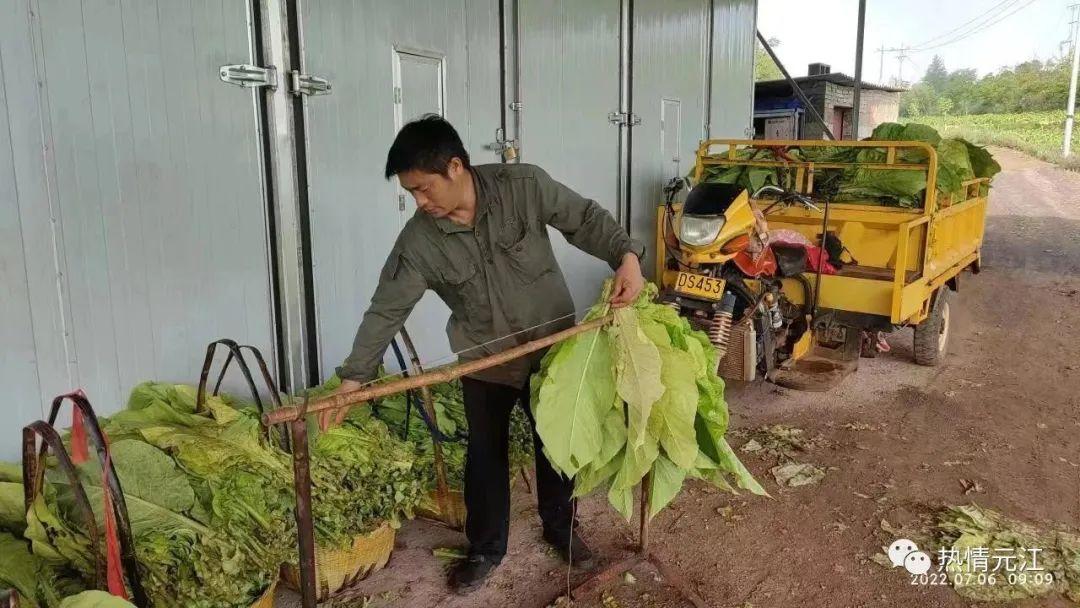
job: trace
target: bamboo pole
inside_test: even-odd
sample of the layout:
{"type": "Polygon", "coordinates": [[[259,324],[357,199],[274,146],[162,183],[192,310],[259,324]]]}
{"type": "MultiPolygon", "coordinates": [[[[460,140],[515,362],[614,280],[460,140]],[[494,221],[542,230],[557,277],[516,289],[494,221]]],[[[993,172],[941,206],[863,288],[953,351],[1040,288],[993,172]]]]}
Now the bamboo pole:
{"type": "Polygon", "coordinates": [[[646,557],[649,553],[650,529],[650,520],[649,505],[651,500],[653,475],[651,469],[644,477],[640,484],[640,511],[639,534],[639,544],[638,551],[640,556],[646,557]]]}
{"type": "MultiPolygon", "coordinates": [[[[612,314],[605,316],[480,359],[430,372],[364,388],[349,392],[331,395],[309,403],[305,414],[315,414],[326,411],[346,408],[381,397],[446,382],[502,364],[543,349],[574,336],[602,327],[614,319],[612,314]]],[[[262,415],[262,421],[267,426],[302,419],[302,408],[297,406],[286,406],[262,415]]]]}
{"type": "MultiPolygon", "coordinates": [[[[436,481],[437,502],[440,513],[443,517],[445,522],[454,528],[464,528],[464,517],[459,516],[456,509],[451,510],[450,493],[443,450],[438,431],[438,417],[431,392],[427,385],[420,388],[423,406],[428,418],[435,427],[435,431],[431,433],[436,481]]],[[[424,374],[424,369],[420,361],[418,353],[407,330],[403,328],[400,333],[405,347],[409,354],[411,363],[416,374],[424,374]]]]}

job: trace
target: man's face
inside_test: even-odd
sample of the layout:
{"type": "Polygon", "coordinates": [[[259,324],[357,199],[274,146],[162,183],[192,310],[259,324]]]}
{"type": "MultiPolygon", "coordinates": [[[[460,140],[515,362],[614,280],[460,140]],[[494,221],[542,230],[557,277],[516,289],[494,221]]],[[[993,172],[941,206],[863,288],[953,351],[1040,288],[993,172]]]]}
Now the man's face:
{"type": "Polygon", "coordinates": [[[463,192],[461,182],[469,177],[460,159],[454,157],[448,165],[447,175],[419,170],[410,170],[398,174],[399,182],[404,189],[410,192],[416,202],[418,209],[436,218],[446,217],[462,204],[463,192]]]}

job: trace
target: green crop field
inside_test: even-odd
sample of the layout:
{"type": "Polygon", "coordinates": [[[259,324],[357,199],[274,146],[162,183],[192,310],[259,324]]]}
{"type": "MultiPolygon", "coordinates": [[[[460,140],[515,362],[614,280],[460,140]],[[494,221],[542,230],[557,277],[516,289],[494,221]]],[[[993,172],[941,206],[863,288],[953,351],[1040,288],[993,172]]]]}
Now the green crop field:
{"type": "Polygon", "coordinates": [[[1074,132],[1074,153],[1068,158],[1063,158],[1061,154],[1065,116],[1064,111],[1044,111],[1009,114],[986,114],[955,116],[922,116],[907,120],[929,125],[939,130],[944,137],[959,136],[979,144],[996,145],[1013,148],[1068,168],[1080,170],[1080,160],[1076,151],[1080,144],[1080,132],[1074,132]]]}

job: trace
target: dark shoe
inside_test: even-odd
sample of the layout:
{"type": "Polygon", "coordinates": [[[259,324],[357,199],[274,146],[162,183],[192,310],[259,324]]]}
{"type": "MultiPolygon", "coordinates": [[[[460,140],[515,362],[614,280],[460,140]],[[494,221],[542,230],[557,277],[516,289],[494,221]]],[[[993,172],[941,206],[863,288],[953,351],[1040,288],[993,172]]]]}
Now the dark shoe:
{"type": "Polygon", "coordinates": [[[478,555],[471,555],[454,565],[449,574],[449,586],[455,591],[462,593],[470,591],[481,585],[499,563],[489,556],[478,555]]]}
{"type": "Polygon", "coordinates": [[[573,565],[588,568],[591,564],[594,556],[593,553],[581,538],[576,531],[574,532],[569,543],[566,542],[564,534],[561,540],[554,540],[552,536],[545,535],[545,540],[554,547],[556,551],[562,560],[573,565]]]}

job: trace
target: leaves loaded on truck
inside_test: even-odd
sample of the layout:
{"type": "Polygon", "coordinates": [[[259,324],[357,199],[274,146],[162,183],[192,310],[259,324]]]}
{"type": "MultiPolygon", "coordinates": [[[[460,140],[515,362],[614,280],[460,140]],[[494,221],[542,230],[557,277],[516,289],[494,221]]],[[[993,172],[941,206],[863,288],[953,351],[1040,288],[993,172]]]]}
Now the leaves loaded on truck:
{"type": "MultiPolygon", "coordinates": [[[[864,202],[903,207],[918,207],[927,187],[926,171],[918,169],[903,169],[887,170],[859,167],[858,164],[885,163],[887,155],[885,149],[821,146],[786,149],[785,154],[797,161],[853,164],[848,168],[821,168],[814,171],[814,193],[837,202],[859,203],[864,202]]],[[[930,126],[914,123],[881,123],[866,140],[872,141],[914,141],[927,143],[936,150],[938,159],[936,185],[939,196],[959,196],[963,194],[963,181],[978,178],[992,178],[1002,169],[986,149],[961,138],[943,138],[930,126]]],[[[736,165],[705,165],[701,181],[740,184],[752,193],[766,185],[785,186],[785,168],[736,165]]],[[[899,151],[897,162],[916,164],[926,163],[928,159],[925,150],[913,148],[899,151]]],[[[746,150],[736,152],[738,161],[775,160],[766,149],[746,150]]]]}

